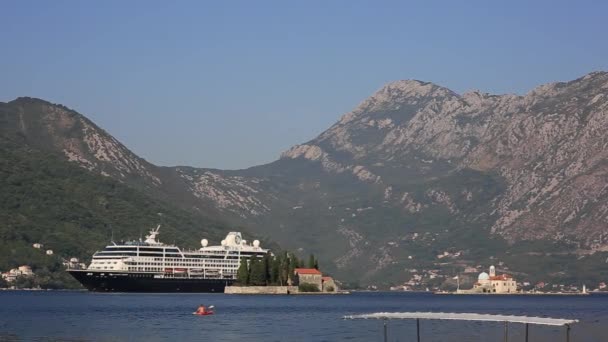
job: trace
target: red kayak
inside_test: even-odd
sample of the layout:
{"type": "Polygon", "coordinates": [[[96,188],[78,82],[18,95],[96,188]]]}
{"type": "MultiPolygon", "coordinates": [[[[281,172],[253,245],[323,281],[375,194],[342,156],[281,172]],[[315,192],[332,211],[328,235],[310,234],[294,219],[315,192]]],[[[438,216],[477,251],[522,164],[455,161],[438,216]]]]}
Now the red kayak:
{"type": "Polygon", "coordinates": [[[211,311],[207,311],[209,312],[200,313],[196,312],[193,312],[194,315],[199,315],[203,316],[208,315],[212,315],[215,313],[211,311]]]}

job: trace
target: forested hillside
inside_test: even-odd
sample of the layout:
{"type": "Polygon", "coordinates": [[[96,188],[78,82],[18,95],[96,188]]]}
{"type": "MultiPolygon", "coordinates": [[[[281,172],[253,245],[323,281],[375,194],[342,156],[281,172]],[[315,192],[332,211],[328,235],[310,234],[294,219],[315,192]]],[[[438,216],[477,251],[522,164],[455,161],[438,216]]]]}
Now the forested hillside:
{"type": "Polygon", "coordinates": [[[151,227],[161,223],[161,240],[168,243],[177,243],[181,246],[196,247],[202,237],[218,242],[228,230],[227,226],[147,196],[110,178],[93,174],[50,153],[43,153],[20,142],[18,137],[5,137],[0,138],[0,270],[4,271],[22,264],[32,265],[35,273],[48,276],[45,282],[57,285],[57,281],[73,285],[61,264],[62,258],[76,257],[87,260],[93,252],[101,248],[110,241],[112,232],[115,240],[138,238],[151,227]],[[43,250],[32,248],[33,243],[44,243],[43,250]],[[48,248],[56,253],[49,257],[43,252],[48,248]]]}

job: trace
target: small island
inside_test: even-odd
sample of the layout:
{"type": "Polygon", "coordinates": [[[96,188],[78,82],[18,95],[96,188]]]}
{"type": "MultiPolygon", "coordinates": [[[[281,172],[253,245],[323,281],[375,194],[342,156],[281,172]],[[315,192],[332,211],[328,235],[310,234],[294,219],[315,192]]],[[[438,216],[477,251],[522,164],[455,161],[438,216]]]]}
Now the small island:
{"type": "Polygon", "coordinates": [[[518,283],[512,275],[506,274],[497,275],[495,266],[491,265],[488,273],[482,272],[478,275],[477,282],[473,283],[473,288],[469,289],[460,289],[460,276],[453,277],[457,280],[457,288],[455,292],[441,291],[436,291],[435,294],[463,294],[474,295],[478,294],[497,295],[507,295],[511,294],[522,295],[588,295],[589,293],[584,284],[581,291],[571,292],[573,291],[566,292],[562,291],[556,292],[543,292],[534,290],[530,291],[525,291],[520,288],[518,290],[518,283]]]}
{"type": "Polygon", "coordinates": [[[306,268],[304,262],[291,253],[284,252],[278,255],[268,255],[262,258],[248,260],[242,259],[237,274],[237,282],[232,286],[225,287],[225,294],[341,294],[348,293],[340,290],[332,277],[324,275],[319,269],[318,260],[311,254],[306,268]]]}

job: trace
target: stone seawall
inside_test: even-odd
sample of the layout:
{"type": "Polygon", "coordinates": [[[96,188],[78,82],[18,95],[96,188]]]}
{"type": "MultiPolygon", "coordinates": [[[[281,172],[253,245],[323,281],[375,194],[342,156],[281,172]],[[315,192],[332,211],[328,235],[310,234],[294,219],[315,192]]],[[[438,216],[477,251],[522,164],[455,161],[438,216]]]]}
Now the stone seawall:
{"type": "Polygon", "coordinates": [[[225,294],[294,294],[298,293],[298,286],[225,286],[225,294]]]}

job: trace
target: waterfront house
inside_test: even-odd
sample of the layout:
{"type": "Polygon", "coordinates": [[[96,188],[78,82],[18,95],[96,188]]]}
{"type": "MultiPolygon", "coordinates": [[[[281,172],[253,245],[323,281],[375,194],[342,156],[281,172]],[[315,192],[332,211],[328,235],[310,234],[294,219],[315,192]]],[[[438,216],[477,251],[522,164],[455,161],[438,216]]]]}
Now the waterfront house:
{"type": "Polygon", "coordinates": [[[312,268],[297,268],[293,271],[295,276],[297,285],[305,284],[310,284],[314,285],[321,291],[323,286],[322,281],[322,274],[319,270],[312,268]]]}
{"type": "Polygon", "coordinates": [[[323,276],[322,279],[322,292],[336,292],[338,289],[332,277],[327,276],[323,276]]]}
{"type": "Polygon", "coordinates": [[[3,273],[2,272],[2,277],[5,281],[10,283],[11,282],[15,281],[17,277],[22,276],[33,276],[34,274],[30,266],[26,265],[22,265],[17,268],[12,269],[7,272],[3,273]]]}

